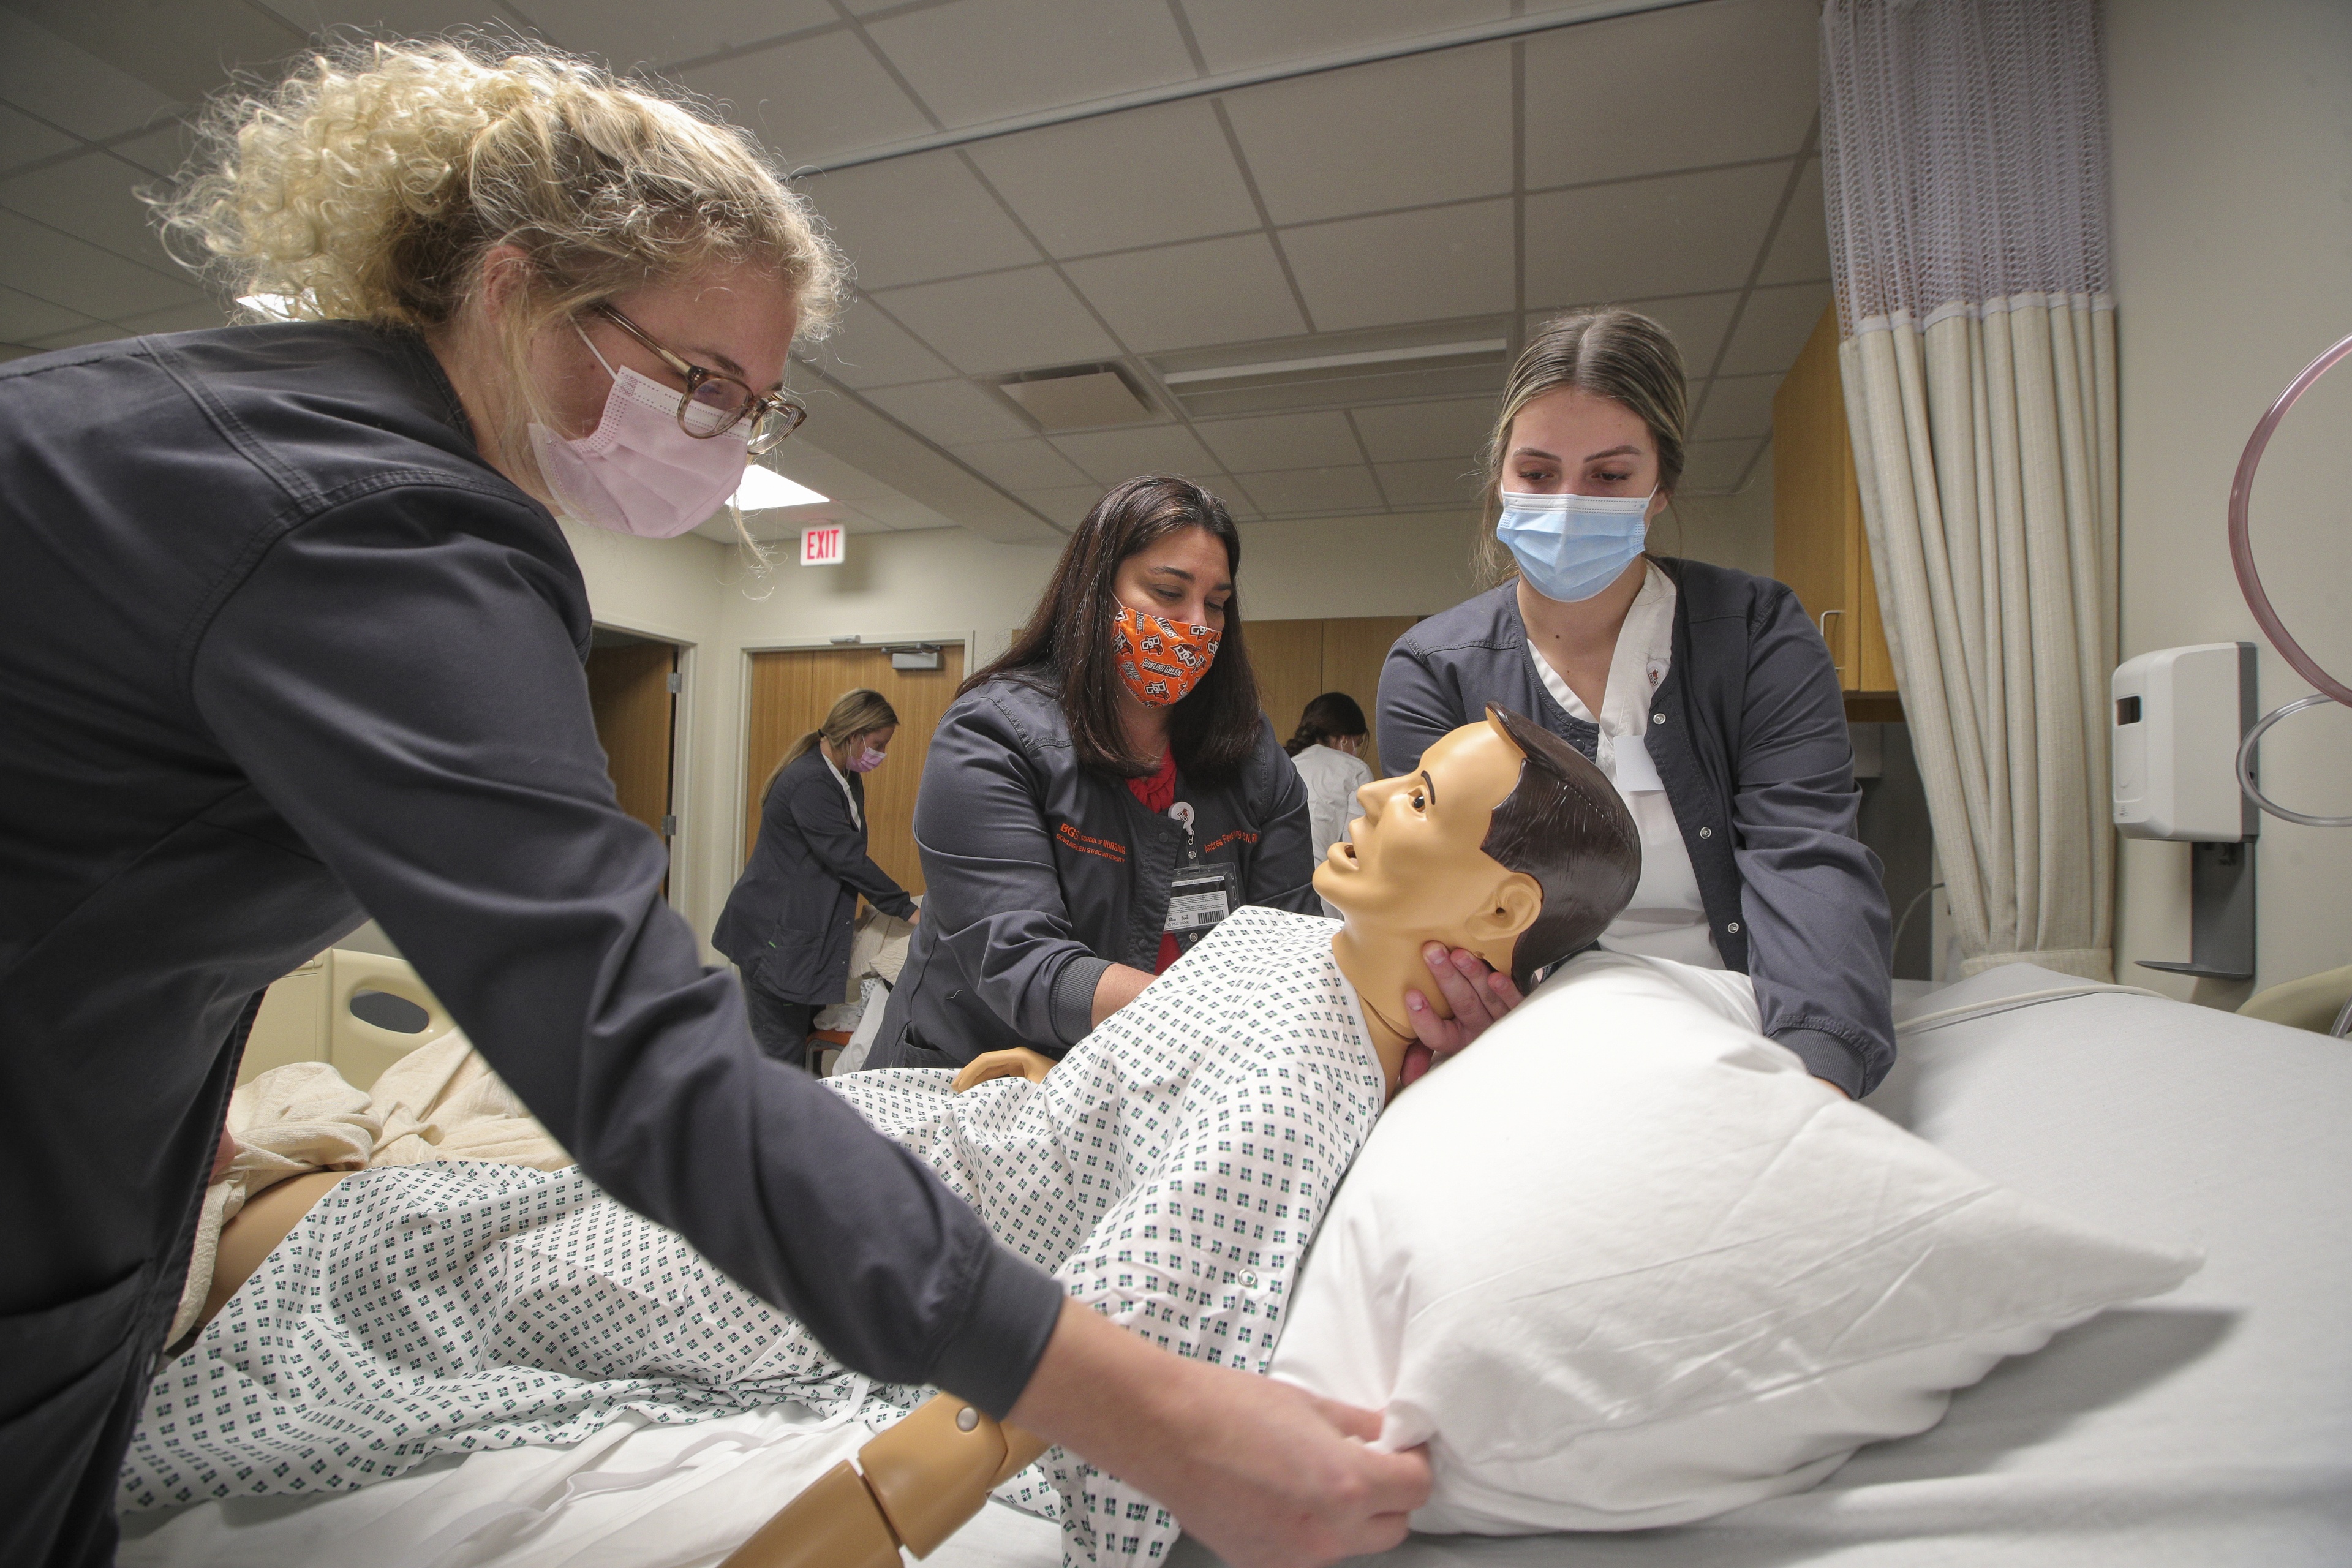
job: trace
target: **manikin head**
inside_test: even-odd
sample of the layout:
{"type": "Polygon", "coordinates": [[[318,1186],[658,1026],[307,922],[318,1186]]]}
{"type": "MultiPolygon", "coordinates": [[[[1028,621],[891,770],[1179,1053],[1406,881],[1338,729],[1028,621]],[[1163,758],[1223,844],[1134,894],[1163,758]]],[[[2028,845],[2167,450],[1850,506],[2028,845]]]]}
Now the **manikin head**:
{"type": "MultiPolygon", "coordinates": [[[[1526,989],[1537,972],[1590,945],[1631,900],[1641,872],[1640,839],[1629,811],[1603,773],[1573,748],[1519,714],[1490,706],[1486,718],[1452,731],[1425,751],[1414,773],[1366,784],[1357,793],[1366,815],[1350,826],[1352,841],[1334,845],[1315,877],[1316,888],[1345,918],[1337,951],[1370,1006],[1381,1006],[1391,968],[1400,982],[1428,989],[1418,954],[1428,941],[1475,952],[1526,989]]],[[[1398,1063],[1384,1062],[1393,1085],[1402,1057],[1398,1063]]]]}

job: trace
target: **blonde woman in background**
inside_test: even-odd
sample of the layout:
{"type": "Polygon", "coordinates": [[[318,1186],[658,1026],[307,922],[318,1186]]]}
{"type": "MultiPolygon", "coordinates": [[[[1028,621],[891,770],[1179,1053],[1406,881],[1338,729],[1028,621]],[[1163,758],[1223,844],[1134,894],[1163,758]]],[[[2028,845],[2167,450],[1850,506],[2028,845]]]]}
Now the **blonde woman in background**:
{"type": "Polygon", "coordinates": [[[804,1068],[807,1039],[816,1011],[845,997],[858,898],[903,921],[919,919],[914,901],[869,856],[862,776],[883,764],[899,722],[894,709],[879,692],[858,688],[835,701],[819,729],[804,735],[785,753],[762,790],[761,823],[753,852],[714,930],[713,944],[736,963],[742,976],[753,1037],[771,1058],[804,1068]]]}
{"type": "MultiPolygon", "coordinates": [[[[1528,714],[1595,760],[1618,788],[1643,831],[1641,885],[1601,941],[1612,948],[1748,974],[1765,1033],[1796,1054],[1815,1076],[1856,1098],[1874,1088],[1894,1061],[1888,907],[1875,856],[1853,837],[1860,797],[1838,677],[1822,637],[1787,585],[1726,567],[1649,553],[1649,530],[1681,480],[1688,399],[1680,353],[1659,323],[1632,310],[1609,309],[1556,318],[1535,331],[1512,370],[1487,451],[1488,489],[1497,519],[1477,545],[1486,592],[1416,625],[1395,643],[1384,665],[1378,702],[1381,761],[1395,773],[1410,773],[1429,743],[1494,703],[1528,714]]],[[[1468,1023],[1448,1045],[1459,1049],[1487,1016],[1517,1001],[1508,977],[1432,953],[1433,977],[1468,1023]]]]}
{"type": "MultiPolygon", "coordinates": [[[[1365,813],[1356,791],[1373,780],[1370,767],[1360,757],[1370,733],[1361,706],[1348,693],[1334,691],[1319,695],[1307,704],[1297,730],[1285,747],[1307,790],[1313,851],[1319,857],[1347,835],[1348,823],[1365,813]]],[[[1326,916],[1341,919],[1337,908],[1327,900],[1320,900],[1326,916]]]]}
{"type": "Polygon", "coordinates": [[[750,138],[690,105],[565,58],[382,44],[307,62],[277,89],[215,107],[202,160],[165,212],[173,239],[231,294],[284,296],[298,320],[78,347],[0,369],[0,1100],[16,1112],[0,1151],[1,1562],[15,1565],[110,1563],[119,1461],[174,1305],[246,1033],[265,986],[373,914],[499,1073],[602,1186],[805,1322],[835,1356],[879,1381],[935,1384],[1130,1479],[1236,1563],[1315,1561],[1392,1544],[1428,1489],[1424,1461],[1368,1449],[1378,1422],[1265,1379],[1172,1357],[1066,1300],[1050,1277],[1003,1248],[938,1179],[816,1081],[767,1060],[751,1039],[740,991],[664,900],[665,847],[618,810],[586,700],[591,605],[557,518],[648,537],[682,533],[724,504],[751,455],[787,437],[803,412],[781,384],[795,333],[821,330],[841,291],[840,260],[750,138]]]}

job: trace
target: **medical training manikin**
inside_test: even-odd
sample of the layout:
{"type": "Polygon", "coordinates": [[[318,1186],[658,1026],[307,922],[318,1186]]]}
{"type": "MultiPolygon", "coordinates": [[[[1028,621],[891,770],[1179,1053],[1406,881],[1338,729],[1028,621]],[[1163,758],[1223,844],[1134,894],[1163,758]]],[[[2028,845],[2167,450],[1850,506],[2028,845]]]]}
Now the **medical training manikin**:
{"type": "MultiPolygon", "coordinates": [[[[1061,1521],[1067,1563],[1145,1562],[1163,1554],[1178,1526],[1151,1499],[953,1398],[915,1387],[875,1387],[830,1359],[794,1320],[729,1281],[677,1237],[623,1208],[576,1173],[444,1163],[365,1172],[263,1194],[222,1237],[217,1316],[154,1382],[126,1462],[119,1505],[128,1511],[212,1498],[350,1488],[403,1472],[436,1454],[583,1439],[625,1411],[677,1422],[792,1400],[819,1414],[896,1423],[804,1492],[729,1559],[737,1565],[894,1563],[901,1544],[925,1554],[996,1495],[1061,1521]],[[299,1343],[278,1327],[299,1314],[299,1343]]],[[[961,1093],[944,1071],[865,1072],[825,1082],[972,1205],[1001,1240],[1057,1275],[1070,1294],[1178,1353],[1264,1373],[1315,1227],[1400,1077],[1410,1043],[1403,993],[1428,989],[1424,943],[1470,949],[1520,982],[1590,943],[1631,896],[1639,876],[1639,837],[1620,797],[1592,764],[1524,718],[1494,710],[1431,747],[1416,774],[1369,784],[1351,843],[1334,845],[1316,881],[1345,922],[1245,907],[1036,1079],[1019,1060],[973,1062],[961,1093]]]]}

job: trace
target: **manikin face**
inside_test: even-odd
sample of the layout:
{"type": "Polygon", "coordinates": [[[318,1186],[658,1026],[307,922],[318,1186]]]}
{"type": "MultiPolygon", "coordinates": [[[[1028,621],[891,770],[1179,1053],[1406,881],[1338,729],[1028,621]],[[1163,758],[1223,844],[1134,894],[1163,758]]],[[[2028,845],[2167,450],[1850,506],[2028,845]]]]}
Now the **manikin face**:
{"type": "Polygon", "coordinates": [[[1365,784],[1357,792],[1366,814],[1349,826],[1352,840],[1333,845],[1313,879],[1318,891],[1343,912],[1351,930],[1435,937],[1456,945],[1501,934],[1482,922],[1515,923],[1500,906],[1506,883],[1527,883],[1539,907],[1542,892],[1526,874],[1510,872],[1482,850],[1495,807],[1517,786],[1523,754],[1492,721],[1481,721],[1449,732],[1424,752],[1415,773],[1365,784]]]}

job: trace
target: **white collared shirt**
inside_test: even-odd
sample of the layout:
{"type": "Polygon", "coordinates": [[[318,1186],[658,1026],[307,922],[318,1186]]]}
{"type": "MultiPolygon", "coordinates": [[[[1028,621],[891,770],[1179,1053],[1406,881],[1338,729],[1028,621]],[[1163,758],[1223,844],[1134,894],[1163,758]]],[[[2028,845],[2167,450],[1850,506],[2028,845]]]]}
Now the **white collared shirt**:
{"type": "Polygon", "coordinates": [[[842,770],[834,764],[830,756],[826,754],[821,742],[819,749],[821,757],[840,787],[847,803],[854,827],[863,828],[862,816],[856,797],[842,770]]]}
{"type": "Polygon", "coordinates": [[[1643,869],[1633,900],[1607,928],[1601,944],[1607,949],[1722,969],[1688,850],[1646,745],[1652,697],[1670,668],[1676,586],[1654,563],[1648,563],[1643,585],[1625,616],[1613,652],[1601,715],[1594,716],[1529,638],[1528,651],[1547,691],[1567,714],[1599,726],[1597,763],[1625,801],[1642,837],[1643,869]]]}

